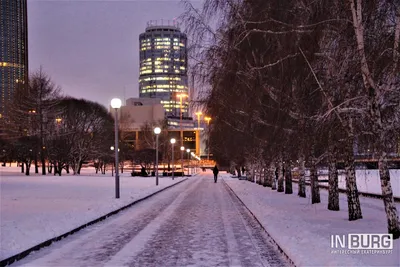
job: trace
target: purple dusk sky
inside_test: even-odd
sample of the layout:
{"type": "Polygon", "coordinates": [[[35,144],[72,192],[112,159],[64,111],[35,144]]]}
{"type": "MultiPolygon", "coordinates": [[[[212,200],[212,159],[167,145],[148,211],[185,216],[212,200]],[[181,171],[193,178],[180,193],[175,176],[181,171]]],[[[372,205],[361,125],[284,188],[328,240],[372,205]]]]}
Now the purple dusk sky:
{"type": "MultiPolygon", "coordinates": [[[[139,56],[139,34],[144,32],[147,22],[151,20],[172,19],[177,17],[185,10],[181,1],[123,0],[28,0],[29,60],[30,72],[37,70],[41,66],[51,77],[56,84],[60,85],[64,94],[79,98],[83,98],[98,102],[108,107],[111,99],[115,97],[124,98],[124,87],[126,98],[138,96],[139,56]]],[[[201,1],[192,1],[195,6],[200,7],[201,1]]]]}

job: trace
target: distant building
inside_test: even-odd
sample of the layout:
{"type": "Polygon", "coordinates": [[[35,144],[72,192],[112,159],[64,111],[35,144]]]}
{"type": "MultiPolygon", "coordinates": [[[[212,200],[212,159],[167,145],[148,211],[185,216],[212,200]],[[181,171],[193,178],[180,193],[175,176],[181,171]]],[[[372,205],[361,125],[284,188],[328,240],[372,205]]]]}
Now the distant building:
{"type": "Polygon", "coordinates": [[[12,100],[15,89],[19,86],[26,86],[28,82],[28,38],[27,15],[27,0],[1,0],[0,9],[0,118],[7,114],[6,105],[12,100]]]}
{"type": "Polygon", "coordinates": [[[152,124],[157,123],[164,120],[165,116],[164,109],[160,99],[152,98],[130,98],[126,100],[126,105],[121,107],[119,110],[120,116],[119,114],[121,128],[125,131],[138,131],[148,123],[152,124]]]}
{"type": "MultiPolygon", "coordinates": [[[[156,22],[150,22],[147,27],[144,33],[140,34],[139,40],[140,60],[139,93],[140,98],[160,98],[167,117],[180,117],[180,100],[177,94],[188,94],[187,59],[187,39],[186,34],[182,33],[177,25],[171,25],[162,22],[159,26],[156,22]]],[[[183,117],[188,117],[188,97],[182,99],[183,106],[182,111],[183,117]]]]}

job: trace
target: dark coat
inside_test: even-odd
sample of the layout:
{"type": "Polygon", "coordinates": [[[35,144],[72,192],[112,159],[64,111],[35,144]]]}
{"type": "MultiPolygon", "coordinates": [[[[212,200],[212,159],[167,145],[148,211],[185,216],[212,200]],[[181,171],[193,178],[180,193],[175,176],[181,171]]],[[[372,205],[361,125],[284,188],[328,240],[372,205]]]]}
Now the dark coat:
{"type": "Polygon", "coordinates": [[[215,166],[213,169],[213,174],[216,175],[217,175],[219,171],[217,167],[215,166]]]}

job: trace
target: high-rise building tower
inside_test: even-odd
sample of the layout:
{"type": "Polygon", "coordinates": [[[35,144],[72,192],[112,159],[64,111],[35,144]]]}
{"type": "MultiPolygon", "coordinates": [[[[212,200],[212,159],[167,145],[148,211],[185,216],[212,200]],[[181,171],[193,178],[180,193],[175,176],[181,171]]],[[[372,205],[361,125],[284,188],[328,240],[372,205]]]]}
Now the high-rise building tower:
{"type": "MultiPolygon", "coordinates": [[[[166,111],[166,115],[170,117],[180,117],[180,99],[179,94],[188,94],[187,59],[187,39],[186,34],[182,33],[177,25],[168,23],[164,23],[158,24],[152,21],[148,23],[147,27],[144,33],[140,34],[139,40],[140,54],[140,65],[139,92],[141,98],[159,98],[166,111]]],[[[182,111],[183,117],[188,117],[188,97],[182,97],[182,111]]]]}
{"type": "Polygon", "coordinates": [[[15,90],[17,87],[27,85],[28,77],[28,39],[27,16],[27,0],[1,0],[0,9],[0,113],[0,117],[7,113],[6,104],[11,101],[15,90]]]}

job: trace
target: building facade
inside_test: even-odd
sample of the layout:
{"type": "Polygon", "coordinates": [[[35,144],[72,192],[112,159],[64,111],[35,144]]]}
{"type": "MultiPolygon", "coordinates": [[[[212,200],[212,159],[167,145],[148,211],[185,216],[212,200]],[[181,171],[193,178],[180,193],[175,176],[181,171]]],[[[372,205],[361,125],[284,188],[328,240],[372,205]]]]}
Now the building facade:
{"type": "Polygon", "coordinates": [[[27,0],[1,0],[0,11],[0,113],[2,118],[7,112],[7,104],[12,100],[14,92],[18,87],[27,85],[28,81],[28,38],[27,15],[27,0]]]}
{"type": "MultiPolygon", "coordinates": [[[[186,34],[182,33],[177,25],[166,25],[162,22],[160,26],[155,22],[150,22],[147,27],[144,33],[140,34],[139,40],[140,56],[139,98],[156,98],[161,99],[161,103],[164,107],[165,111],[167,117],[180,117],[181,108],[179,94],[183,94],[188,95],[187,58],[187,38],[186,34]]],[[[188,97],[182,97],[182,117],[188,117],[188,97]]]]}

